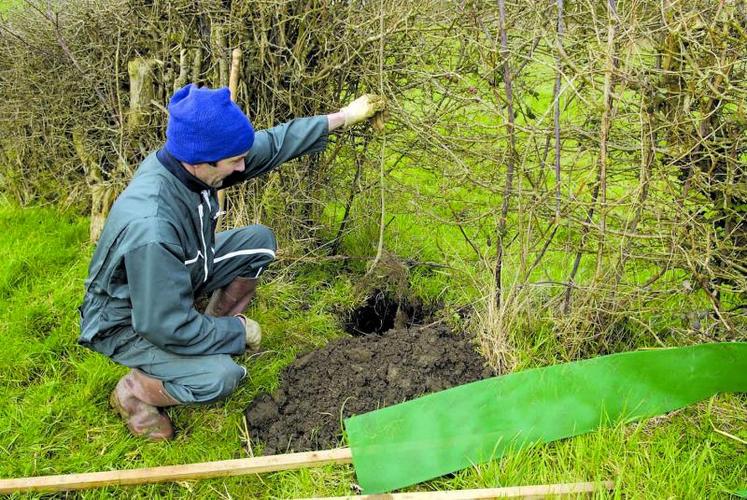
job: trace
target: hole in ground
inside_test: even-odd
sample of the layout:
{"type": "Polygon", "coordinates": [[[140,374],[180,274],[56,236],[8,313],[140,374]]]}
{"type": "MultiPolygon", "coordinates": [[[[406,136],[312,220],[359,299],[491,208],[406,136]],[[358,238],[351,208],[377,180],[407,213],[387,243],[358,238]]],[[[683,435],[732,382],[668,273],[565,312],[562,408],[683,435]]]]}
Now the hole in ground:
{"type": "Polygon", "coordinates": [[[391,293],[376,289],[368,298],[363,305],[353,310],[344,320],[344,330],[354,336],[358,336],[383,333],[394,328],[408,328],[415,325],[422,325],[431,318],[435,310],[431,308],[427,308],[417,299],[412,300],[404,299],[398,301],[391,293]]]}

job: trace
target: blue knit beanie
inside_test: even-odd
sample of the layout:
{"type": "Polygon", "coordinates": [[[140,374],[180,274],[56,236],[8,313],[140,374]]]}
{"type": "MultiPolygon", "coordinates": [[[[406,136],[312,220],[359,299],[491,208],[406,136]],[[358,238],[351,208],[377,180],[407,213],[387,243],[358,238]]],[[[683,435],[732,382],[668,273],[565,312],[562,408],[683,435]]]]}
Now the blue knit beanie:
{"type": "Polygon", "coordinates": [[[179,160],[191,164],[214,162],[245,153],[251,148],[254,140],[254,130],[249,120],[237,105],[231,101],[229,88],[210,89],[205,87],[199,88],[194,84],[190,84],[175,92],[168,105],[169,117],[166,132],[166,150],[179,160]]]}

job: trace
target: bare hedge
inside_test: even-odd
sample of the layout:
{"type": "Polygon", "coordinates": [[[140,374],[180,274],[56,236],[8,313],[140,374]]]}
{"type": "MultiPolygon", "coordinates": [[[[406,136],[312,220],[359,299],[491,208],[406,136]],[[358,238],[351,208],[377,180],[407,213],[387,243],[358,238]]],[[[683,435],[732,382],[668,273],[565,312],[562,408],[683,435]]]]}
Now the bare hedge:
{"type": "Polygon", "coordinates": [[[71,205],[99,220],[142,158],[162,143],[167,99],[176,87],[191,81],[215,86],[228,84],[232,49],[243,51],[237,100],[259,128],[294,117],[332,111],[362,92],[381,92],[389,99],[390,121],[382,135],[359,129],[337,136],[327,152],[231,192],[231,224],[260,220],[278,229],[297,257],[329,258],[345,250],[345,238],[368,239],[366,256],[380,262],[385,249],[402,237],[414,237],[390,222],[398,217],[447,228],[463,242],[459,250],[443,249],[439,261],[409,265],[450,265],[456,276],[474,278],[487,296],[475,313],[486,349],[497,363],[512,364],[513,346],[531,341],[531,332],[550,326],[569,357],[629,347],[641,341],[665,345],[668,338],[691,341],[745,338],[747,279],[747,162],[745,130],[747,19],[744,2],[590,2],[555,0],[546,2],[346,1],[72,1],[52,3],[31,1],[0,23],[0,136],[3,191],[20,202],[71,205]]]}

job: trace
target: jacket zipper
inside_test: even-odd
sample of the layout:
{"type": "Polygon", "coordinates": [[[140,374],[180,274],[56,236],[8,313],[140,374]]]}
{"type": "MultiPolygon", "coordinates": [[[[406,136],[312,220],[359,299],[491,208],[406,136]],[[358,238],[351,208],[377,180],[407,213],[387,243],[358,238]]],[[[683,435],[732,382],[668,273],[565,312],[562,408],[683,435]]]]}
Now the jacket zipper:
{"type": "Polygon", "coordinates": [[[203,216],[204,215],[203,208],[203,203],[199,203],[198,210],[200,222],[200,233],[203,251],[204,269],[204,277],[203,282],[206,282],[208,275],[207,251],[204,233],[204,229],[203,216]]]}

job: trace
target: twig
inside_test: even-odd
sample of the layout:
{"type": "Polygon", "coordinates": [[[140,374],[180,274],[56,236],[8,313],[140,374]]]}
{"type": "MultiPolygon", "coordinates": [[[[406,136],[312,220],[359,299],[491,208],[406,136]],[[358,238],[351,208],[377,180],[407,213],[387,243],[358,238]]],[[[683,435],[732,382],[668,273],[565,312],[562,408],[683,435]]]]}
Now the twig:
{"type": "Polygon", "coordinates": [[[355,137],[351,135],[351,141],[353,144],[353,150],[355,155],[354,160],[356,169],[353,180],[350,187],[350,191],[346,202],[342,219],[336,235],[332,241],[332,246],[330,250],[330,255],[337,255],[345,229],[348,223],[353,202],[358,191],[358,185],[362,170],[363,159],[368,146],[368,138],[364,137],[363,152],[359,155],[355,150],[355,137]]]}
{"type": "Polygon", "coordinates": [[[740,438],[734,435],[719,429],[715,427],[715,425],[711,422],[712,429],[716,432],[726,437],[736,441],[744,445],[747,445],[747,441],[740,438]]]}
{"type": "MultiPolygon", "coordinates": [[[[382,129],[381,134],[380,169],[380,202],[381,210],[379,235],[376,255],[366,273],[366,278],[375,269],[382,256],[384,243],[385,223],[385,163],[386,141],[386,132],[382,129]]],[[[384,96],[383,77],[385,30],[384,19],[384,0],[380,1],[380,28],[381,36],[379,40],[379,93],[384,96]]]]}
{"type": "Polygon", "coordinates": [[[555,196],[556,200],[555,223],[560,224],[560,212],[561,160],[560,127],[560,104],[559,106],[560,94],[562,65],[560,53],[563,49],[563,35],[564,31],[563,10],[563,0],[557,0],[557,27],[558,53],[556,56],[556,61],[557,69],[553,94],[554,122],[555,152],[555,196]]]}
{"type": "Polygon", "coordinates": [[[608,0],[608,29],[606,63],[604,75],[603,109],[600,132],[599,175],[599,211],[600,219],[596,276],[600,276],[603,264],[603,250],[605,246],[607,219],[607,193],[608,139],[611,127],[611,117],[613,105],[612,99],[614,71],[616,67],[615,38],[617,21],[616,0],[608,0]]]}
{"type": "MultiPolygon", "coordinates": [[[[84,79],[88,79],[88,74],[82,67],[75,56],[74,56],[62,34],[59,23],[59,15],[55,13],[53,16],[50,4],[49,9],[46,13],[31,0],[24,0],[25,3],[53,25],[57,42],[67,57],[79,73],[84,79]]],[[[102,104],[109,110],[111,118],[116,125],[121,126],[122,124],[118,116],[112,111],[110,103],[101,92],[99,88],[94,83],[93,89],[102,104]]]]}
{"type": "Polygon", "coordinates": [[[506,158],[507,168],[502,205],[496,233],[497,239],[497,255],[494,275],[496,288],[495,299],[496,307],[500,309],[502,297],[502,268],[505,249],[504,240],[506,233],[506,226],[514,172],[514,161],[516,148],[514,126],[512,77],[509,62],[509,56],[507,38],[505,6],[505,0],[498,0],[500,21],[501,52],[504,84],[507,104],[506,113],[506,127],[509,140],[509,150],[506,158]]]}

